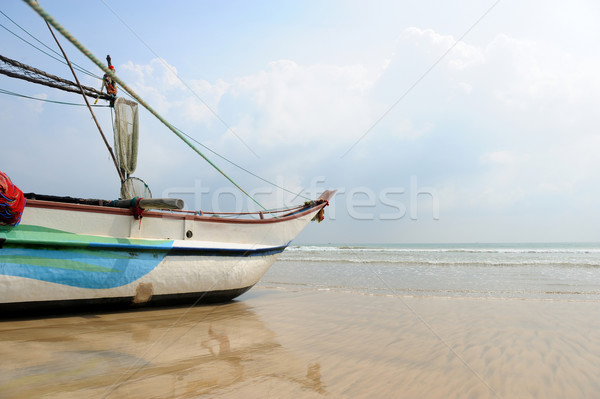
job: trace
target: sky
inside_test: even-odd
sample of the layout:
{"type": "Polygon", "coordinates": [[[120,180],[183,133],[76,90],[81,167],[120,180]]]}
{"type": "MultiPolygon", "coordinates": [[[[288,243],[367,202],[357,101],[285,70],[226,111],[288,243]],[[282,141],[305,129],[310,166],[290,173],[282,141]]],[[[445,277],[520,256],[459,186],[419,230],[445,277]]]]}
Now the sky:
{"type": "MultiPolygon", "coordinates": [[[[40,2],[43,8],[102,61],[110,53],[117,75],[171,123],[202,144],[201,151],[266,208],[299,204],[329,188],[338,190],[322,224],[311,223],[295,242],[304,244],[531,242],[600,242],[600,187],[599,72],[600,3],[591,0],[557,1],[472,0],[440,1],[170,1],[60,1],[40,2]]],[[[0,94],[1,145],[0,168],[25,192],[112,199],[119,196],[119,179],[89,112],[83,107],[55,104],[0,94]]],[[[146,181],[155,197],[181,197],[188,209],[254,211],[258,207],[146,111],[140,111],[140,151],[136,176],[146,181]]],[[[41,47],[30,35],[57,50],[44,21],[22,1],[3,1],[0,6],[0,54],[70,80],[68,68],[14,35],[41,47]]],[[[0,89],[55,101],[84,103],[78,96],[0,75],[0,89]]],[[[59,35],[71,60],[99,77],[104,73],[59,35]]],[[[107,107],[94,109],[107,137],[112,138],[111,112],[107,107]]],[[[82,84],[100,88],[101,80],[80,73],[82,84]]]]}

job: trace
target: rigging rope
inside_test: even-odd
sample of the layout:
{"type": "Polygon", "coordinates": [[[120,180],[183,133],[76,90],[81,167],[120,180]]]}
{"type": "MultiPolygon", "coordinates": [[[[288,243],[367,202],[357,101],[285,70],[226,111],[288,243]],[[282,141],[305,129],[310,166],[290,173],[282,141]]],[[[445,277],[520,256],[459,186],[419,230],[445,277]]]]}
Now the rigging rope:
{"type": "Polygon", "coordinates": [[[101,92],[94,88],[86,86],[79,87],[75,82],[56,76],[19,62],[0,55],[0,73],[11,77],[26,80],[35,83],[79,94],[82,93],[90,97],[100,97],[104,99],[110,99],[110,96],[101,92]]]}
{"type": "MultiPolygon", "coordinates": [[[[71,72],[83,97],[85,103],[90,113],[109,152],[116,168],[122,184],[123,184],[124,180],[123,174],[118,165],[116,158],[112,149],[106,138],[85,94],[84,89],[81,84],[76,74],[74,69],[67,56],[67,55],[53,31],[48,21],[45,21],[48,28],[50,32],[61,52],[66,61],[71,72]]],[[[112,106],[112,100],[111,103],[112,106]]]]}
{"type": "MultiPolygon", "coordinates": [[[[256,174],[236,163],[221,155],[176,127],[175,128],[181,133],[191,140],[225,161],[254,177],[272,186],[301,198],[309,200],[310,198],[301,195],[278,185],[256,174]]],[[[85,106],[85,104],[81,104],[49,100],[28,96],[0,89],[0,93],[25,98],[52,103],[76,106],[85,106]]],[[[41,52],[58,61],[66,65],[66,63],[60,58],[55,57],[36,46],[15,33],[0,23],[0,26],[15,36],[41,52]]],[[[0,10],[0,13],[27,34],[47,49],[60,56],[60,54],[42,42],[0,10]]],[[[100,77],[74,63],[73,63],[79,71],[96,78],[101,79],[100,77]]],[[[109,105],[94,105],[94,107],[109,107],[109,105]]],[[[129,98],[133,98],[129,93],[125,92],[129,98]]],[[[101,97],[106,100],[105,95],[101,94],[101,97]]],[[[190,90],[189,85],[182,81],[190,90]]],[[[152,51],[146,43],[142,41],[148,48],[152,51]]],[[[36,83],[45,84],[38,81],[33,81],[36,83]]],[[[121,21],[123,23],[131,30],[131,28],[121,21]]],[[[61,87],[51,86],[50,87],[60,88],[61,87]]],[[[142,40],[138,35],[138,40],[142,40]]],[[[228,125],[226,128],[231,129],[228,125]]],[[[198,98],[196,93],[192,91],[198,98]]]]}
{"type": "MultiPolygon", "coordinates": [[[[65,65],[68,64],[62,59],[62,55],[58,53],[58,52],[42,42],[22,27],[0,10],[0,13],[18,27],[24,32],[39,43],[50,51],[54,53],[58,58],[46,52],[28,41],[6,27],[2,23],[0,26],[18,38],[36,49],[44,54],[65,65]]],[[[76,66],[75,70],[76,69],[85,74],[96,78],[100,80],[103,78],[99,76],[74,63],[72,64],[76,66]]]]}
{"type": "MultiPolygon", "coordinates": [[[[165,68],[169,70],[173,75],[175,77],[190,90],[193,95],[227,128],[227,131],[231,131],[255,156],[259,157],[236,133],[201,97],[194,91],[192,87],[179,76],[168,63],[153,50],[120,16],[120,15],[111,8],[105,1],[101,0],[102,2],[126,28],[130,30],[133,34],[151,53],[155,55],[165,68]]],[[[224,157],[176,127],[175,127],[180,133],[220,158],[254,177],[270,185],[293,195],[307,200],[311,200],[311,198],[303,196],[298,193],[289,190],[259,176],[245,168],[224,157]]]]}
{"type": "Polygon", "coordinates": [[[235,131],[210,105],[202,99],[190,85],[179,76],[172,66],[171,66],[150,47],[110,6],[103,0],[100,1],[108,8],[123,25],[132,32],[135,37],[153,54],[154,54],[167,70],[169,70],[173,75],[176,78],[205,106],[231,133],[236,136],[237,139],[241,141],[244,146],[258,158],[260,158],[256,153],[235,131]]]}
{"type": "Polygon", "coordinates": [[[188,138],[175,128],[159,114],[120,79],[75,38],[39,5],[36,0],[22,0],[27,4],[35,11],[47,22],[53,26],[57,30],[79,50],[107,74],[134,98],[170,130],[199,155],[223,176],[250,199],[264,210],[268,212],[268,210],[218,167],[191,142],[188,138]]]}
{"type": "MultiPolygon", "coordinates": [[[[65,65],[69,65],[62,59],[62,55],[38,39],[0,10],[0,13],[18,27],[24,32],[35,40],[43,46],[58,56],[58,58],[46,52],[28,41],[9,29],[5,25],[0,24],[0,26],[18,38],[36,49],[44,54],[57,61],[65,65]]],[[[89,76],[102,80],[102,77],[97,75],[73,62],[72,61],[72,65],[74,65],[77,70],[89,76]]],[[[132,99],[133,98],[129,93],[125,92],[126,95],[132,99]]],[[[69,104],[72,105],[81,105],[79,104],[69,104]]]]}
{"type": "Polygon", "coordinates": [[[262,181],[286,192],[294,195],[303,199],[310,200],[313,198],[303,196],[300,194],[280,186],[258,175],[236,163],[221,155],[184,132],[179,129],[175,127],[175,128],[188,138],[201,146],[212,153],[225,161],[247,173],[256,178],[262,181]]]}
{"type": "MultiPolygon", "coordinates": [[[[86,106],[86,104],[82,104],[66,102],[44,99],[25,95],[9,91],[4,89],[0,89],[0,94],[12,95],[13,96],[24,98],[41,101],[43,102],[54,103],[63,105],[80,106],[86,106]]],[[[108,105],[91,105],[94,107],[111,107],[108,105]]]]}

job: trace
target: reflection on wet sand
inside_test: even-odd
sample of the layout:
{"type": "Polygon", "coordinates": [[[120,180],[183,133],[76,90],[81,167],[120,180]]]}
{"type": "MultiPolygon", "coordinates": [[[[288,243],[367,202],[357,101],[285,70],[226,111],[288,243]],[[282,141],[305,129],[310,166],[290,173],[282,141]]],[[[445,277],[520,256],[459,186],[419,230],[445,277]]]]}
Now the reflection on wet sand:
{"type": "Polygon", "coordinates": [[[319,363],[303,360],[280,345],[274,332],[269,330],[253,310],[241,301],[222,305],[190,308],[174,308],[143,311],[24,320],[0,321],[0,398],[63,398],[102,397],[107,398],[196,397],[207,394],[226,396],[233,393],[233,385],[256,383],[278,386],[285,384],[318,395],[326,393],[321,378],[319,363]]]}
{"type": "Polygon", "coordinates": [[[463,298],[376,296],[337,292],[255,289],[235,303],[186,309],[178,308],[15,321],[0,321],[0,398],[220,398],[368,398],[488,399],[504,398],[597,398],[600,390],[600,303],[596,301],[518,300],[463,298]]]}

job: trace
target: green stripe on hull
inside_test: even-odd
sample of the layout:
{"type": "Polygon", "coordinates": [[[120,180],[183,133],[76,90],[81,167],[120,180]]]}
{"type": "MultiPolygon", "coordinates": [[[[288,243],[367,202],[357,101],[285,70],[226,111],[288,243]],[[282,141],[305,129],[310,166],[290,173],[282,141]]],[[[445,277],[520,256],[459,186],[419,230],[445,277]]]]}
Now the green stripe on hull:
{"type": "Polygon", "coordinates": [[[49,245],[77,247],[86,247],[90,244],[113,244],[143,246],[162,246],[172,242],[172,240],[148,239],[124,238],[70,233],[65,231],[34,225],[24,225],[22,224],[11,229],[9,226],[0,226],[0,238],[6,238],[6,244],[49,245]]]}
{"type": "Polygon", "coordinates": [[[20,225],[11,229],[5,226],[0,226],[0,275],[28,278],[81,288],[102,289],[119,287],[137,280],[146,275],[159,265],[172,248],[173,240],[148,240],[76,234],[55,229],[32,225],[20,225]]]}

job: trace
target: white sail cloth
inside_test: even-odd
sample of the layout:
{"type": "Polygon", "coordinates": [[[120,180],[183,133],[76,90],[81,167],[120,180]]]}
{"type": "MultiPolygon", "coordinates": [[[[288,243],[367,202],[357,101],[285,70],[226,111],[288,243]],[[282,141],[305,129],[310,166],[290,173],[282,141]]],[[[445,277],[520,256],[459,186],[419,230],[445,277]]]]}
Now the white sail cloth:
{"type": "Polygon", "coordinates": [[[119,166],[127,178],[135,171],[137,164],[138,142],[139,135],[138,126],[138,103],[119,97],[115,102],[114,106],[115,112],[114,135],[114,141],[115,153],[119,166]]]}

